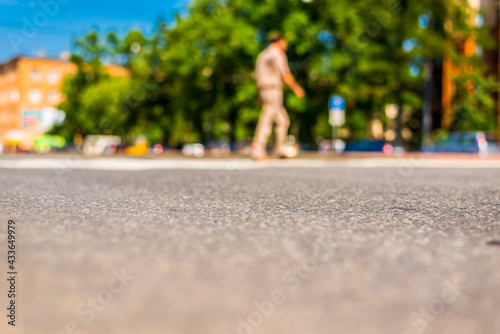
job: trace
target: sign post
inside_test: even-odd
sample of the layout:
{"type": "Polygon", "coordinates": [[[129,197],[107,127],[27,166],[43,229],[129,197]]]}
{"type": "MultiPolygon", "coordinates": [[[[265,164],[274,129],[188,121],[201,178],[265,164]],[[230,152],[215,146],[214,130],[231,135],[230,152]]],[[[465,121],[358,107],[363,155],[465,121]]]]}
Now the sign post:
{"type": "Polygon", "coordinates": [[[337,140],[340,139],[340,130],[341,126],[345,124],[345,116],[346,104],[345,100],[342,96],[336,95],[332,95],[329,100],[329,123],[332,127],[332,150],[335,150],[335,145],[337,140]]]}

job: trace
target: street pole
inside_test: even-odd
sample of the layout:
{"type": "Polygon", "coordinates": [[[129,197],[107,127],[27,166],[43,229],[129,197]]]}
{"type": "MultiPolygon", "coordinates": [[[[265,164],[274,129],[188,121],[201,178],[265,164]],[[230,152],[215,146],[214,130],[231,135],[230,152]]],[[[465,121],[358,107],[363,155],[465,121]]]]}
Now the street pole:
{"type": "Polygon", "coordinates": [[[340,131],[341,127],[339,126],[333,126],[332,129],[332,151],[335,155],[336,151],[335,145],[338,139],[340,139],[341,135],[340,131]]]}
{"type": "MultiPolygon", "coordinates": [[[[421,145],[426,143],[427,140],[429,140],[433,127],[432,110],[433,81],[434,63],[434,59],[428,58],[426,63],[424,72],[425,78],[424,77],[423,99],[422,122],[421,135],[422,133],[422,141],[421,145]]],[[[434,22],[433,17],[429,17],[429,29],[434,30],[434,22]]]]}
{"type": "Polygon", "coordinates": [[[336,132],[336,127],[334,126],[332,126],[332,135],[331,148],[333,153],[335,154],[335,148],[336,132]]]}
{"type": "Polygon", "coordinates": [[[434,65],[432,59],[428,59],[425,68],[424,94],[423,101],[424,105],[423,105],[422,128],[422,145],[429,139],[432,131],[432,112],[433,76],[434,65]]]}

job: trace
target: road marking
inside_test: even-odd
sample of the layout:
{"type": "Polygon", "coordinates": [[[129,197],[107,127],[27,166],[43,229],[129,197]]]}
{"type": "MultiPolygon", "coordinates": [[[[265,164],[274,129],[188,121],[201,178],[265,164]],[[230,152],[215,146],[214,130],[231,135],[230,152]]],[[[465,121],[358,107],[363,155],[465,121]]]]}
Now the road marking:
{"type": "Polygon", "coordinates": [[[115,158],[73,158],[68,159],[60,158],[51,159],[41,158],[0,159],[0,168],[7,169],[32,170],[55,169],[88,170],[129,171],[164,170],[253,170],[274,168],[278,169],[287,168],[389,168],[412,169],[430,168],[451,169],[500,169],[500,160],[462,160],[406,159],[376,159],[378,158],[343,160],[321,160],[307,159],[285,160],[274,160],[263,162],[258,162],[247,159],[158,159],[151,160],[147,159],[115,158]]]}

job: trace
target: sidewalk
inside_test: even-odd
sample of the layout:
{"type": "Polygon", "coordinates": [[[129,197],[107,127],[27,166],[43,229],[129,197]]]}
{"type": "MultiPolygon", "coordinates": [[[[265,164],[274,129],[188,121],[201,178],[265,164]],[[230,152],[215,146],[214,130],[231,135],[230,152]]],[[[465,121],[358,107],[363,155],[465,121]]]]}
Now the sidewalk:
{"type": "MultiPolygon", "coordinates": [[[[353,160],[376,159],[396,160],[407,159],[432,160],[476,160],[480,161],[489,160],[500,160],[500,154],[492,154],[485,156],[480,156],[479,154],[467,153],[427,153],[415,152],[400,154],[385,155],[385,154],[376,152],[372,153],[368,152],[352,153],[334,154],[330,153],[326,154],[320,154],[319,152],[307,151],[299,152],[298,158],[288,160],[353,160]]],[[[185,157],[181,151],[168,151],[158,155],[152,154],[141,157],[130,156],[121,153],[112,155],[96,156],[85,156],[80,153],[74,152],[63,152],[44,154],[29,153],[11,154],[0,154],[0,160],[37,159],[64,159],[68,157],[82,159],[131,159],[154,160],[169,160],[173,159],[188,160],[204,160],[208,159],[225,160],[246,160],[251,158],[247,155],[232,152],[229,156],[220,156],[207,154],[203,158],[185,157]]]]}
{"type": "Polygon", "coordinates": [[[303,158],[287,160],[271,160],[263,162],[254,161],[248,158],[143,158],[138,158],[122,156],[90,158],[86,157],[66,155],[66,156],[21,156],[9,157],[4,156],[0,158],[0,169],[12,169],[90,170],[131,171],[162,170],[221,170],[230,172],[240,170],[276,169],[303,168],[386,168],[411,169],[427,169],[431,168],[448,169],[500,169],[500,159],[489,159],[441,158],[429,158],[416,155],[410,155],[403,157],[365,157],[358,156],[354,158],[345,157],[335,158],[303,158]]]}

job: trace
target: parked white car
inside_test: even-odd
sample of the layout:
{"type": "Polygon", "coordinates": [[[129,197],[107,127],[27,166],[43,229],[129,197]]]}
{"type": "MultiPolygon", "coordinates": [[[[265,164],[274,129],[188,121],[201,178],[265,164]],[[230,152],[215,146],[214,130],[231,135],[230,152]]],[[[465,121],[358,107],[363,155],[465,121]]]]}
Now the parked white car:
{"type": "Polygon", "coordinates": [[[83,154],[90,156],[96,156],[100,155],[113,154],[116,152],[118,147],[121,143],[120,137],[116,136],[91,135],[90,135],[85,137],[83,145],[83,154]]]}
{"type": "Polygon", "coordinates": [[[182,151],[185,156],[190,157],[195,157],[200,158],[204,156],[205,154],[205,149],[203,145],[199,143],[194,143],[192,144],[187,144],[183,147],[182,151]]]}

